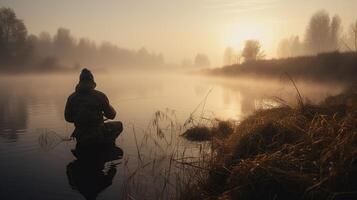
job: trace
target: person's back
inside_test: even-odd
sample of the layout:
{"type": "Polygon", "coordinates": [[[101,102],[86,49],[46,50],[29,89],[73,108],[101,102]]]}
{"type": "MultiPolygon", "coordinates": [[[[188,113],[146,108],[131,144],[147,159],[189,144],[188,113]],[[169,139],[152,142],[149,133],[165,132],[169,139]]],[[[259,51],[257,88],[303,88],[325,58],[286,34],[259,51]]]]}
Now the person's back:
{"type": "Polygon", "coordinates": [[[95,91],[96,84],[94,80],[93,76],[89,70],[83,69],[81,74],[79,83],[76,87],[76,91],[68,98],[65,110],[65,117],[66,121],[70,122],[75,124],[76,128],[85,127],[94,127],[99,126],[103,124],[103,117],[110,119],[114,119],[116,114],[115,110],[113,108],[109,103],[109,101],[105,94],[96,90],[95,91]]]}
{"type": "Polygon", "coordinates": [[[67,122],[74,123],[76,129],[73,136],[79,139],[78,136],[83,134],[88,135],[94,132],[98,132],[98,129],[104,128],[104,117],[110,119],[115,119],[116,112],[112,106],[111,106],[107,97],[105,94],[99,91],[95,90],[96,84],[93,76],[89,70],[83,69],[81,73],[79,83],[77,84],[75,92],[69,96],[66,104],[65,111],[65,118],[67,122]]]}

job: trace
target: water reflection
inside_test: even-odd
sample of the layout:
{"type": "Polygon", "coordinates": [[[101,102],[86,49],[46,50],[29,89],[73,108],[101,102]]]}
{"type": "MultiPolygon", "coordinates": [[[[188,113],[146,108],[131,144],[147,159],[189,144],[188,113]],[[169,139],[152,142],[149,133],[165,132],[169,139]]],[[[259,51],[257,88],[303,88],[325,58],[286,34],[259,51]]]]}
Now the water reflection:
{"type": "Polygon", "coordinates": [[[88,200],[93,200],[97,198],[98,194],[102,192],[111,185],[112,185],[113,179],[117,171],[118,160],[122,159],[123,155],[123,150],[116,146],[111,146],[109,147],[104,147],[99,150],[94,148],[88,149],[79,149],[77,146],[75,150],[72,150],[72,153],[77,159],[73,161],[68,164],[66,169],[69,185],[70,183],[71,188],[77,191],[81,194],[88,200]]]}
{"type": "MultiPolygon", "coordinates": [[[[207,81],[217,85],[220,85],[223,92],[222,101],[224,103],[224,107],[230,107],[234,108],[238,114],[238,120],[252,114],[257,110],[264,108],[270,108],[279,105],[276,99],[280,99],[284,101],[289,105],[295,105],[297,102],[296,98],[297,94],[296,90],[290,81],[289,82],[282,80],[253,80],[249,79],[233,80],[212,79],[207,81]]],[[[304,100],[313,103],[318,103],[323,100],[328,96],[338,94],[343,90],[344,86],[343,84],[337,84],[333,85],[299,81],[296,84],[304,100]]]]}
{"type": "Polygon", "coordinates": [[[11,88],[5,88],[1,87],[0,90],[0,136],[10,141],[16,142],[18,138],[18,132],[22,130],[26,129],[27,121],[27,107],[26,102],[24,96],[18,96],[15,98],[16,95],[11,92],[11,88]]]}
{"type": "MultiPolygon", "coordinates": [[[[112,164],[122,157],[122,150],[114,150],[103,158],[86,159],[80,156],[74,160],[69,149],[72,145],[63,142],[55,148],[48,152],[38,151],[38,138],[42,132],[37,130],[47,130],[67,138],[74,127],[64,122],[63,111],[68,94],[73,91],[73,86],[78,80],[77,74],[20,76],[9,77],[0,75],[0,176],[4,181],[0,182],[0,199],[78,199],[78,192],[88,199],[93,199],[99,196],[108,199],[119,199],[123,196],[119,190],[123,184],[126,170],[130,172],[136,169],[137,165],[136,160],[137,152],[133,130],[146,129],[148,124],[152,123],[153,115],[156,111],[168,109],[175,110],[175,121],[183,123],[197,106],[206,96],[209,90],[213,88],[204,105],[196,113],[198,117],[203,113],[207,117],[226,119],[232,118],[239,120],[245,117],[259,108],[260,104],[266,104],[270,97],[277,96],[295,102],[296,90],[289,84],[260,80],[220,80],[178,75],[146,74],[131,75],[123,74],[106,74],[98,75],[98,89],[108,94],[114,107],[118,112],[118,118],[129,127],[119,138],[117,142],[124,150],[128,157],[125,167],[112,164]],[[68,180],[63,173],[67,166],[68,180]],[[58,188],[68,188],[69,190],[58,190],[58,188]],[[71,186],[74,190],[69,189],[68,181],[71,186]]],[[[297,83],[302,95],[316,102],[328,95],[333,95],[340,92],[341,87],[337,86],[297,83]]],[[[156,181],[152,186],[151,176],[145,177],[144,184],[149,185],[148,189],[155,192],[152,188],[161,188],[160,181],[156,181]]],[[[136,194],[146,194],[145,187],[134,188],[136,194]]],[[[152,152],[151,145],[147,147],[149,151],[143,151],[146,155],[150,156],[152,152]]],[[[139,140],[144,137],[144,131],[137,131],[139,140]]],[[[136,187],[134,182],[125,187],[125,192],[128,186],[136,187]]]]}

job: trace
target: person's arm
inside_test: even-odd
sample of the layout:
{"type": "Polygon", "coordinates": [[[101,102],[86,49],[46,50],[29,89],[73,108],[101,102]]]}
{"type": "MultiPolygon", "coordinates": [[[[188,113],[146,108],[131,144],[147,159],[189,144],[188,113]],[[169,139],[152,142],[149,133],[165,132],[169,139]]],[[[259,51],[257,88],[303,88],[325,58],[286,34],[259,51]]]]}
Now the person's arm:
{"type": "Polygon", "coordinates": [[[72,109],[72,105],[71,105],[72,103],[70,99],[70,96],[67,100],[65,108],[64,116],[66,121],[72,123],[74,123],[73,113],[72,109]]]}
{"type": "Polygon", "coordinates": [[[103,112],[105,117],[109,119],[114,119],[116,115],[116,112],[114,108],[110,105],[109,100],[106,95],[104,95],[104,99],[103,112]]]}

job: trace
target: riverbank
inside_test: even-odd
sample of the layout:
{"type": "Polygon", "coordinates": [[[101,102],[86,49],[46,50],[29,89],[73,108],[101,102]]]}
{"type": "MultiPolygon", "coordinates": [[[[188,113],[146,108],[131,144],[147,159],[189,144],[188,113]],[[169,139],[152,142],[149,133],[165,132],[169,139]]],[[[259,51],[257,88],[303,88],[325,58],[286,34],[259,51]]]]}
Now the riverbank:
{"type": "Polygon", "coordinates": [[[232,199],[248,200],[308,199],[357,199],[357,93],[355,85],[338,96],[330,97],[318,105],[313,105],[305,103],[300,99],[297,106],[282,105],[277,108],[258,111],[238,124],[227,122],[222,122],[211,128],[195,127],[187,131],[184,135],[191,139],[198,140],[209,139],[212,143],[213,155],[210,162],[207,178],[197,181],[196,185],[191,188],[190,199],[232,199]],[[196,139],[197,133],[202,134],[196,139]]]}
{"type": "Polygon", "coordinates": [[[281,59],[261,60],[246,62],[229,66],[225,66],[221,68],[217,68],[203,71],[203,74],[212,76],[235,77],[247,77],[266,78],[270,79],[275,78],[280,78],[283,74],[288,74],[296,80],[304,80],[322,82],[351,82],[356,81],[355,75],[357,72],[357,52],[332,52],[330,53],[322,53],[315,56],[307,56],[287,58],[281,59]]]}

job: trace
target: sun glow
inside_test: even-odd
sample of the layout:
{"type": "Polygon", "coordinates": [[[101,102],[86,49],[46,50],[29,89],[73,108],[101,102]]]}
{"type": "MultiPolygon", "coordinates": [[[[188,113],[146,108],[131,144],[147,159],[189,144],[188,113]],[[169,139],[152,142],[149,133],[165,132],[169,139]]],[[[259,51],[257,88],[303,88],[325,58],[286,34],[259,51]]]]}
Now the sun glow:
{"type": "Polygon", "coordinates": [[[264,24],[244,23],[238,23],[240,24],[226,26],[228,27],[226,30],[224,38],[225,45],[233,47],[233,48],[241,50],[244,46],[245,41],[248,40],[258,40],[261,44],[263,48],[263,49],[268,47],[271,43],[272,35],[273,35],[269,28],[265,25],[264,24]]]}

